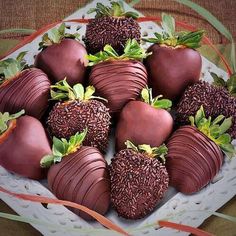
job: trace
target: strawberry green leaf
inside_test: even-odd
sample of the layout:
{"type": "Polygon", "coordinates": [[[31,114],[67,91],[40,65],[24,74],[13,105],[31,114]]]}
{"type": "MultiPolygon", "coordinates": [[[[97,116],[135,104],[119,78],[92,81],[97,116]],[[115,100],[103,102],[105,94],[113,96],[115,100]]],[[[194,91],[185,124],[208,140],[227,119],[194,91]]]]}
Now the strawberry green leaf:
{"type": "Polygon", "coordinates": [[[73,91],[74,93],[76,98],[78,98],[78,100],[83,100],[85,95],[84,92],[84,88],[82,84],[77,84],[73,86],[73,91]]]}
{"type": "Polygon", "coordinates": [[[212,121],[210,116],[206,119],[205,114],[203,107],[202,105],[193,118],[193,116],[189,117],[190,122],[191,120],[191,125],[194,126],[201,132],[218,145],[225,154],[230,158],[236,154],[236,151],[234,147],[231,143],[231,136],[225,131],[228,131],[232,124],[232,117],[226,118],[222,115],[219,115],[216,119],[212,121]]]}
{"type": "Polygon", "coordinates": [[[76,100],[83,101],[93,99],[98,99],[102,100],[107,101],[107,100],[100,97],[95,96],[91,96],[94,94],[95,90],[96,89],[92,86],[89,86],[87,87],[85,92],[84,93],[84,88],[82,84],[77,84],[72,87],[66,82],[66,77],[65,79],[58,82],[54,85],[51,86],[50,95],[51,93],[51,100],[67,101],[71,101],[76,100]]]}
{"type": "Polygon", "coordinates": [[[81,146],[87,134],[87,128],[81,133],[76,133],[75,135],[71,136],[69,140],[63,139],[59,139],[55,137],[53,137],[53,144],[52,151],[52,155],[47,155],[42,158],[40,162],[41,167],[44,168],[48,168],[53,164],[60,162],[61,162],[62,158],[66,157],[67,156],[72,153],[76,152],[81,146]]]}
{"type": "Polygon", "coordinates": [[[25,56],[27,52],[23,51],[18,55],[16,59],[11,58],[1,61],[0,62],[0,85],[7,80],[9,80],[13,78],[26,68],[28,67],[24,59],[24,55],[25,56]]]}
{"type": "Polygon", "coordinates": [[[98,18],[106,16],[113,17],[131,17],[135,19],[138,18],[138,14],[134,12],[125,12],[124,8],[123,3],[122,1],[112,1],[110,2],[111,6],[106,6],[101,3],[97,3],[96,8],[92,8],[86,13],[90,14],[95,12],[96,13],[95,18],[98,18]]]}
{"type": "Polygon", "coordinates": [[[88,65],[91,66],[93,66],[101,62],[106,61],[111,59],[120,60],[128,59],[137,60],[141,60],[145,58],[150,55],[151,55],[151,52],[149,53],[146,52],[135,39],[128,39],[125,45],[124,49],[124,53],[121,55],[120,55],[109,45],[105,45],[103,51],[101,51],[93,55],[89,54],[87,57],[89,61],[90,61],[88,65]]]}
{"type": "Polygon", "coordinates": [[[144,102],[154,107],[154,108],[165,109],[167,110],[171,108],[173,102],[168,99],[159,99],[164,96],[160,95],[154,98],[152,96],[152,89],[147,87],[145,88],[143,88],[141,92],[141,97],[144,102]]]}
{"type": "Polygon", "coordinates": [[[226,87],[226,83],[223,78],[218,77],[218,75],[212,72],[210,73],[214,81],[213,84],[217,86],[219,86],[226,87]]]}
{"type": "Polygon", "coordinates": [[[164,13],[162,15],[162,21],[161,25],[165,33],[166,33],[171,37],[173,37],[175,33],[175,22],[174,18],[169,15],[168,15],[164,13]]]}
{"type": "Polygon", "coordinates": [[[76,39],[74,40],[79,40],[79,36],[80,36],[78,33],[72,34],[64,32],[66,31],[66,27],[65,23],[62,23],[58,28],[54,28],[50,30],[50,31],[46,33],[42,36],[42,40],[39,44],[39,50],[41,50],[51,45],[60,43],[63,39],[67,38],[76,39]]]}
{"type": "Polygon", "coordinates": [[[151,146],[146,144],[142,144],[137,146],[130,141],[128,139],[125,143],[125,144],[128,149],[132,149],[133,151],[145,154],[151,158],[161,158],[164,163],[165,163],[165,155],[167,155],[168,151],[168,149],[165,144],[160,145],[162,146],[156,147],[151,147],[151,146]]]}
{"type": "Polygon", "coordinates": [[[162,28],[162,33],[154,33],[154,34],[156,38],[147,38],[143,39],[144,41],[152,43],[160,44],[164,44],[173,47],[181,46],[195,49],[201,47],[200,43],[202,39],[204,32],[205,31],[201,30],[190,32],[175,32],[175,21],[173,17],[164,13],[162,15],[162,20],[161,24],[162,28]]]}
{"type": "Polygon", "coordinates": [[[22,110],[20,112],[13,114],[9,114],[8,112],[2,113],[0,111],[0,135],[2,134],[8,129],[9,121],[14,120],[18,118],[24,114],[25,112],[26,111],[22,110]]]}
{"type": "Polygon", "coordinates": [[[235,74],[231,75],[231,76],[227,81],[227,87],[230,94],[232,95],[236,93],[236,74],[235,74]]]}
{"type": "Polygon", "coordinates": [[[224,115],[218,115],[220,116],[216,117],[212,123],[214,125],[215,125],[221,122],[225,117],[224,115]]]}
{"type": "Polygon", "coordinates": [[[229,129],[232,125],[232,117],[228,117],[230,118],[226,118],[220,126],[220,134],[222,134],[229,130],[229,129]]]}

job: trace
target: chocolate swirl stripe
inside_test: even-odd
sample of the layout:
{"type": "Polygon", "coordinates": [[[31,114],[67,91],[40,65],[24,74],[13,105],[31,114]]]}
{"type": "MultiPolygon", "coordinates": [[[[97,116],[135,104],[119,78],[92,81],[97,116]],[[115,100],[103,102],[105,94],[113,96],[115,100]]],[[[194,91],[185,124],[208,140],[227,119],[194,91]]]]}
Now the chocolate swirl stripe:
{"type": "Polygon", "coordinates": [[[46,74],[39,69],[34,68],[32,69],[28,69],[23,71],[18,77],[14,78],[4,85],[0,86],[0,112],[6,112],[15,113],[20,110],[25,109],[26,113],[27,114],[39,119],[42,117],[47,108],[48,104],[49,95],[50,87],[50,82],[46,74]]]}
{"type": "Polygon", "coordinates": [[[111,113],[116,113],[120,112],[124,105],[129,101],[137,99],[141,92],[142,88],[146,86],[147,82],[147,73],[145,68],[141,62],[133,60],[115,60],[113,61],[108,61],[100,63],[94,66],[91,71],[89,78],[89,83],[95,87],[98,95],[105,98],[109,101],[107,105],[109,108],[111,113]]]}
{"type": "Polygon", "coordinates": [[[222,165],[223,161],[223,154],[219,147],[211,140],[206,136],[199,131],[195,127],[189,126],[184,126],[179,129],[172,135],[168,141],[167,145],[168,149],[168,154],[166,158],[167,162],[166,166],[170,177],[170,184],[175,187],[181,192],[188,194],[193,193],[198,191],[209,183],[219,171],[222,165]]]}
{"type": "MultiPolygon", "coordinates": [[[[49,186],[52,191],[58,198],[67,200],[75,202],[83,205],[100,213],[101,214],[105,214],[109,207],[110,201],[110,177],[109,173],[107,169],[107,164],[100,152],[96,148],[84,146],[77,151],[63,158],[61,162],[54,165],[50,168],[48,175],[48,180],[49,186]],[[107,194],[101,198],[105,200],[100,202],[100,197],[105,193],[107,194]]],[[[72,209],[76,214],[81,215],[85,219],[89,220],[92,218],[86,214],[83,214],[78,211],[72,209]]]]}

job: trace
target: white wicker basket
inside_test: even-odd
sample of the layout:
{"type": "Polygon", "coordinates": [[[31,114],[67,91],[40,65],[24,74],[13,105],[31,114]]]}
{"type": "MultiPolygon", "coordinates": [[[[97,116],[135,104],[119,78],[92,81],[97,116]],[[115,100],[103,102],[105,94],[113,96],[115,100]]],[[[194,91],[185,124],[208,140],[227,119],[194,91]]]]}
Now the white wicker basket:
{"type": "MultiPolygon", "coordinates": [[[[171,217],[172,221],[181,223],[197,227],[207,218],[211,215],[211,212],[215,211],[231,199],[236,193],[236,158],[232,158],[232,162],[226,159],[221,171],[216,177],[213,182],[198,193],[190,196],[186,196],[170,188],[166,196],[153,213],[144,219],[136,221],[129,221],[119,218],[116,213],[112,209],[107,215],[112,221],[127,229],[131,229],[142,227],[148,224],[153,223],[160,219],[165,219],[171,217]]],[[[98,223],[89,224],[71,212],[66,207],[50,204],[46,207],[39,203],[33,203],[10,197],[6,194],[0,193],[0,198],[5,202],[19,214],[30,218],[42,220],[55,225],[54,229],[36,224],[32,225],[44,235],[53,236],[60,236],[65,235],[69,236],[76,235],[91,235],[87,230],[101,227],[98,223]],[[74,232],[68,228],[78,230],[74,232]],[[65,226],[65,229],[60,228],[65,226]]],[[[29,180],[10,173],[0,166],[0,186],[14,192],[23,193],[36,194],[44,196],[54,197],[52,193],[46,188],[46,182],[41,182],[29,180]]],[[[186,233],[165,228],[149,228],[133,232],[134,235],[158,235],[174,235],[189,235],[186,233]]],[[[228,75],[205,58],[203,58],[202,76],[204,80],[211,82],[211,77],[209,72],[212,71],[226,79],[228,75]]],[[[37,54],[38,44],[41,38],[40,36],[31,43],[26,45],[9,56],[14,58],[21,51],[28,51],[26,58],[29,63],[33,63],[33,57],[37,54]]],[[[152,22],[140,23],[142,30],[142,34],[149,37],[153,36],[153,32],[161,31],[158,25],[152,22]]],[[[92,17],[93,15],[86,16],[88,9],[95,6],[99,0],[96,0],[71,15],[66,19],[82,18],[82,16],[88,17],[92,17]]],[[[114,152],[112,141],[106,158],[109,162],[114,152]]],[[[78,24],[72,23],[68,23],[71,27],[70,31],[74,33],[78,24]]],[[[84,36],[85,30],[85,25],[81,24],[80,34],[84,36]]],[[[106,234],[115,235],[114,231],[106,234]]],[[[130,8],[125,2],[126,9],[130,8]]],[[[146,47],[150,44],[146,43],[143,47],[146,47]]],[[[102,231],[100,235],[106,235],[102,231]]],[[[106,4],[108,0],[102,2],[106,4]]],[[[236,139],[233,143],[236,144],[236,139]]],[[[98,233],[92,235],[97,235],[98,233]]]]}

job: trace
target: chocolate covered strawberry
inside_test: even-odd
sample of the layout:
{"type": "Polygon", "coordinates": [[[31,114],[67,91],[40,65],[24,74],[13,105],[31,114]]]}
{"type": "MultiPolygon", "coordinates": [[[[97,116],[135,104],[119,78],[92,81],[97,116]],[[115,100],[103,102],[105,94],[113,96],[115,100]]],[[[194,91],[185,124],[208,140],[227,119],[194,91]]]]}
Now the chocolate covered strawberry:
{"type": "Polygon", "coordinates": [[[101,3],[97,3],[96,8],[92,8],[88,13],[96,13],[95,19],[93,19],[88,23],[86,27],[86,31],[84,41],[87,49],[89,53],[96,53],[102,50],[106,44],[110,45],[118,52],[123,52],[125,44],[128,39],[136,39],[139,43],[141,36],[140,27],[137,21],[135,20],[138,16],[138,14],[134,12],[125,12],[122,2],[118,2],[110,1],[111,7],[105,6],[101,3]]]}
{"type": "Polygon", "coordinates": [[[231,143],[231,136],[226,132],[230,127],[232,123],[232,117],[226,119],[223,115],[218,116],[214,121],[210,117],[206,118],[202,105],[194,117],[190,116],[191,125],[183,126],[176,130],[167,142],[168,152],[166,159],[167,161],[166,165],[170,178],[170,184],[175,187],[179,191],[186,194],[191,194],[200,190],[209,183],[216,175],[219,171],[223,163],[224,158],[223,153],[224,153],[229,157],[235,156],[235,148],[231,143]]]}
{"type": "Polygon", "coordinates": [[[48,107],[48,103],[50,87],[50,82],[46,74],[42,70],[34,68],[29,68],[24,59],[26,52],[21,52],[16,59],[9,58],[0,62],[0,112],[4,112],[15,113],[23,109],[25,110],[26,114],[34,117],[40,119],[43,115],[48,107]]]}
{"type": "Polygon", "coordinates": [[[107,107],[101,102],[95,99],[102,99],[102,98],[93,96],[95,90],[93,86],[88,86],[84,92],[84,87],[80,84],[77,84],[72,87],[64,80],[57,83],[51,87],[51,94],[52,100],[59,100],[60,102],[56,103],[50,112],[47,121],[48,129],[51,135],[60,138],[68,138],[78,132],[82,132],[87,126],[88,130],[88,133],[84,141],[84,145],[96,147],[100,150],[104,152],[106,149],[108,143],[108,139],[110,120],[110,116],[107,107]]]}
{"type": "Polygon", "coordinates": [[[29,116],[20,116],[24,114],[23,109],[22,111],[11,115],[7,112],[3,113],[0,113],[0,165],[7,169],[7,170],[28,178],[39,180],[45,177],[45,172],[40,166],[40,160],[46,155],[51,153],[51,148],[44,129],[42,125],[36,118],[29,116]]]}
{"type": "Polygon", "coordinates": [[[43,35],[42,40],[39,45],[39,50],[43,50],[36,56],[35,62],[35,66],[43,70],[49,77],[52,82],[57,82],[64,79],[66,77],[69,84],[72,85],[79,83],[83,83],[85,75],[87,63],[87,54],[86,50],[83,45],[79,41],[79,33],[72,34],[66,33],[66,27],[64,23],[57,29],[55,28],[43,35]]]}
{"type": "MultiPolygon", "coordinates": [[[[45,168],[50,168],[48,172],[48,185],[57,198],[74,202],[82,205],[103,215],[107,212],[110,202],[110,179],[106,161],[100,152],[96,148],[82,145],[83,140],[85,139],[87,130],[81,133],[77,133],[68,140],[63,139],[53,138],[53,151],[52,155],[46,155],[41,161],[41,166],[45,168]]],[[[86,220],[91,220],[92,218],[87,214],[75,209],[71,210],[86,220]]]]}
{"type": "Polygon", "coordinates": [[[162,25],[163,33],[155,33],[156,38],[145,39],[144,40],[155,44],[149,47],[148,51],[153,53],[145,61],[146,66],[149,78],[149,86],[153,88],[153,92],[154,96],[161,94],[166,98],[170,99],[173,101],[177,101],[187,86],[199,81],[202,64],[202,60],[200,54],[195,49],[199,47],[203,35],[203,31],[187,32],[175,32],[175,21],[171,16],[164,14],[162,16],[162,25]]]}
{"type": "Polygon", "coordinates": [[[131,101],[125,106],[120,114],[119,120],[117,125],[115,137],[116,137],[116,150],[120,150],[125,148],[125,141],[129,140],[137,145],[147,143],[153,146],[159,146],[168,138],[172,131],[173,125],[173,118],[167,110],[171,107],[172,104],[170,100],[166,99],[158,99],[162,96],[152,98],[152,93],[151,89],[144,88],[141,93],[142,99],[144,101],[131,101]]]}
{"type": "Polygon", "coordinates": [[[104,46],[104,50],[94,55],[89,55],[89,59],[90,61],[89,65],[92,66],[91,71],[89,77],[89,84],[93,85],[96,89],[96,93],[100,96],[108,100],[107,106],[109,107],[110,111],[113,115],[119,113],[128,101],[135,100],[139,96],[142,89],[146,86],[147,82],[147,74],[146,70],[144,66],[140,61],[141,60],[149,55],[141,47],[137,42],[138,41],[134,40],[128,40],[125,47],[122,55],[120,55],[109,45],[104,46]]]}
{"type": "Polygon", "coordinates": [[[215,118],[221,114],[227,117],[231,116],[233,124],[229,131],[228,131],[232,138],[236,139],[236,74],[232,75],[226,82],[215,74],[211,73],[214,79],[214,83],[213,84],[203,81],[197,83],[188,87],[185,91],[177,105],[176,116],[176,122],[181,125],[188,123],[188,117],[195,114],[202,104],[203,105],[206,115],[215,118]]]}
{"type": "Polygon", "coordinates": [[[112,158],[111,163],[109,167],[111,179],[111,200],[112,204],[119,216],[129,219],[139,219],[144,217],[153,211],[168,189],[168,184],[169,180],[167,171],[164,164],[157,158],[161,158],[163,161],[167,151],[166,145],[151,148],[150,145],[143,144],[136,147],[132,142],[128,141],[126,143],[127,147],[116,154],[114,158],[112,158]]]}

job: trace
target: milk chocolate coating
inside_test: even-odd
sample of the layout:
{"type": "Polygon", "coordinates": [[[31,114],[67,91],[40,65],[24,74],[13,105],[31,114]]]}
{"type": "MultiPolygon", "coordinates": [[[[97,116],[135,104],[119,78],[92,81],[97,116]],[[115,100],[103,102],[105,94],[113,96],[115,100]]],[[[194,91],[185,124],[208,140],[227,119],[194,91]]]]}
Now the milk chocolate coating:
{"type": "Polygon", "coordinates": [[[68,82],[71,86],[78,83],[83,83],[85,75],[87,63],[88,63],[87,58],[86,59],[87,54],[86,50],[82,44],[77,41],[73,39],[65,39],[60,43],[49,46],[42,51],[38,54],[35,60],[35,66],[41,69],[48,75],[50,80],[54,83],[64,79],[66,77],[68,82]]]}
{"type": "Polygon", "coordinates": [[[183,193],[187,194],[191,194],[199,191],[210,182],[219,171],[222,165],[223,161],[223,156],[222,152],[218,146],[206,136],[194,127],[186,125],[180,128],[171,136],[167,144],[168,150],[168,154],[166,157],[166,165],[170,178],[170,185],[174,186],[177,190],[183,193]]]}
{"type": "Polygon", "coordinates": [[[125,45],[128,39],[136,39],[139,43],[141,36],[140,27],[137,21],[130,17],[129,18],[125,17],[100,17],[91,20],[86,26],[86,31],[84,39],[85,44],[88,52],[94,54],[102,50],[106,44],[111,45],[117,52],[122,53],[125,45]]]}
{"type": "Polygon", "coordinates": [[[148,144],[153,147],[161,145],[168,137],[172,131],[173,125],[173,120],[169,112],[163,109],[157,109],[146,103],[139,101],[131,101],[124,107],[120,115],[116,130],[116,150],[118,151],[125,148],[125,141],[129,140],[137,145],[144,144],[148,144]]]}
{"type": "Polygon", "coordinates": [[[126,103],[137,98],[140,94],[142,89],[146,86],[147,82],[147,74],[146,70],[144,66],[141,62],[133,60],[115,60],[111,61],[102,62],[92,67],[92,69],[89,78],[89,83],[95,87],[97,95],[98,95],[108,100],[107,105],[111,113],[119,113],[126,103]]]}
{"type": "Polygon", "coordinates": [[[111,178],[111,201],[113,206],[118,213],[119,216],[129,219],[139,219],[144,217],[153,211],[159,202],[163,197],[168,188],[168,182],[169,180],[167,171],[164,165],[156,158],[150,158],[150,157],[140,153],[138,153],[130,149],[120,150],[112,160],[111,164],[109,167],[111,178]]]}
{"type": "MultiPolygon", "coordinates": [[[[57,198],[66,200],[74,202],[85,206],[103,215],[107,212],[110,202],[110,179],[109,174],[107,168],[107,164],[100,152],[96,148],[84,146],[77,151],[63,158],[61,162],[54,165],[50,167],[48,174],[48,183],[50,188],[57,198]]],[[[70,209],[80,216],[86,220],[91,220],[94,219],[85,213],[75,209],[70,209]]]]}
{"type": "Polygon", "coordinates": [[[24,108],[26,114],[34,117],[38,119],[42,117],[46,110],[48,106],[48,102],[50,89],[50,82],[46,74],[40,69],[32,68],[33,69],[28,69],[21,72],[17,77],[12,79],[5,85],[0,86],[0,112],[8,112],[12,114],[18,112],[24,108]]]}
{"type": "Polygon", "coordinates": [[[178,48],[174,49],[169,47],[160,46],[154,43],[148,50],[148,51],[153,53],[146,59],[144,64],[146,65],[149,80],[148,81],[149,87],[153,88],[153,96],[156,96],[162,94],[164,97],[174,101],[179,99],[179,98],[184,91],[187,86],[199,81],[202,64],[202,60],[200,54],[196,51],[192,49],[188,48],[178,48]]]}
{"type": "Polygon", "coordinates": [[[46,171],[40,167],[40,160],[46,155],[51,154],[51,148],[47,137],[44,129],[41,123],[36,119],[32,117],[28,116],[23,116],[17,119],[16,126],[12,132],[4,142],[0,146],[0,164],[9,171],[13,172],[20,175],[28,178],[37,180],[45,178],[46,171]]]}

